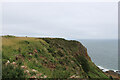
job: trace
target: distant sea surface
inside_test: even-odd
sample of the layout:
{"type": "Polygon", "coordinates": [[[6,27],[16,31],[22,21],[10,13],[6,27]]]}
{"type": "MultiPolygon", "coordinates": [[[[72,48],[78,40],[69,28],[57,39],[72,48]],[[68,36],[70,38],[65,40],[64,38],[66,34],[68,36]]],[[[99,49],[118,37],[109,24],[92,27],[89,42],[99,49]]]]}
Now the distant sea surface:
{"type": "Polygon", "coordinates": [[[118,40],[77,40],[80,41],[87,49],[88,53],[92,60],[96,65],[105,69],[112,70],[118,70],[118,40]]]}

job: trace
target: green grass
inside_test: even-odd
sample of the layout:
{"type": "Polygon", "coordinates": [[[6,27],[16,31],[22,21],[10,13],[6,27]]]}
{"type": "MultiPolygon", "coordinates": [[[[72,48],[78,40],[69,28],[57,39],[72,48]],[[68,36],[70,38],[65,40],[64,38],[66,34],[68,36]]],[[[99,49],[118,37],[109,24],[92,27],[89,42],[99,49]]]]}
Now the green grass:
{"type": "MultiPolygon", "coordinates": [[[[16,77],[18,77],[17,75],[20,74],[22,78],[23,77],[28,78],[34,75],[35,76],[37,76],[38,73],[42,73],[44,77],[45,74],[48,78],[68,78],[72,76],[73,75],[79,76],[81,78],[88,78],[88,76],[91,78],[107,78],[107,76],[92,63],[89,59],[89,57],[86,52],[87,52],[86,49],[80,42],[71,40],[71,41],[60,38],[37,38],[23,37],[3,36],[2,39],[2,53],[3,61],[2,63],[4,68],[3,69],[3,78],[9,77],[13,77],[13,75],[13,74],[16,75],[16,77]],[[7,70],[9,72],[11,71],[11,67],[5,65],[8,60],[11,62],[9,63],[15,62],[22,73],[23,74],[19,73],[19,72],[18,69],[13,69],[12,71],[13,73],[14,74],[11,73],[7,74],[5,71],[7,70]],[[29,70],[30,71],[30,75],[26,74],[23,76],[25,70],[29,70]],[[20,66],[27,66],[27,69],[23,69],[23,71],[22,72],[20,66]],[[38,71],[36,73],[32,72],[32,68],[38,71]],[[10,74],[12,74],[12,75],[8,75],[10,74]]],[[[40,77],[39,75],[38,77],[40,77]]]]}

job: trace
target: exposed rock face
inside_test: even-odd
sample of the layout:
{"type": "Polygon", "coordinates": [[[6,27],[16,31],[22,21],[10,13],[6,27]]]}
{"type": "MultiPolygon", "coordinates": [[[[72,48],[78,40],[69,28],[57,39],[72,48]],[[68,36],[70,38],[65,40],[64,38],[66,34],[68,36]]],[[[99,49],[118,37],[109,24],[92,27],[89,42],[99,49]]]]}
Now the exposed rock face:
{"type": "Polygon", "coordinates": [[[86,48],[85,53],[85,57],[86,55],[87,59],[91,61],[91,58],[88,56],[87,49],[86,47],[85,50],[86,48]]]}

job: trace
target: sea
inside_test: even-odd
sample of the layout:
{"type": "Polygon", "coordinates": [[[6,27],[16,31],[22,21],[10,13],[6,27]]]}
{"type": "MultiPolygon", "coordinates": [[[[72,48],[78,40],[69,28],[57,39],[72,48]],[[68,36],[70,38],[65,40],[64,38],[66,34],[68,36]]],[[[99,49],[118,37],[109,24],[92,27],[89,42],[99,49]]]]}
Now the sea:
{"type": "Polygon", "coordinates": [[[77,40],[80,41],[87,49],[87,51],[89,55],[91,58],[92,62],[93,62],[101,69],[105,72],[109,70],[112,70],[116,72],[117,70],[118,72],[118,40],[109,39],[108,41],[108,39],[104,40],[96,40],[98,39],[92,40],[85,39],[83,40],[77,40]]]}

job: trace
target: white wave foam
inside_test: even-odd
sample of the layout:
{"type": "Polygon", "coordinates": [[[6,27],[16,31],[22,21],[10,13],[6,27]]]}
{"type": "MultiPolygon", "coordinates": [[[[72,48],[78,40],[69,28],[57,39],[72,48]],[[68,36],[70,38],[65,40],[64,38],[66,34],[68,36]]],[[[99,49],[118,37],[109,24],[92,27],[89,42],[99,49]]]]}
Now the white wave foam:
{"type": "Polygon", "coordinates": [[[107,69],[101,66],[98,66],[98,68],[102,70],[104,72],[111,70],[112,70],[115,72],[119,70],[110,69],[107,69]]]}

